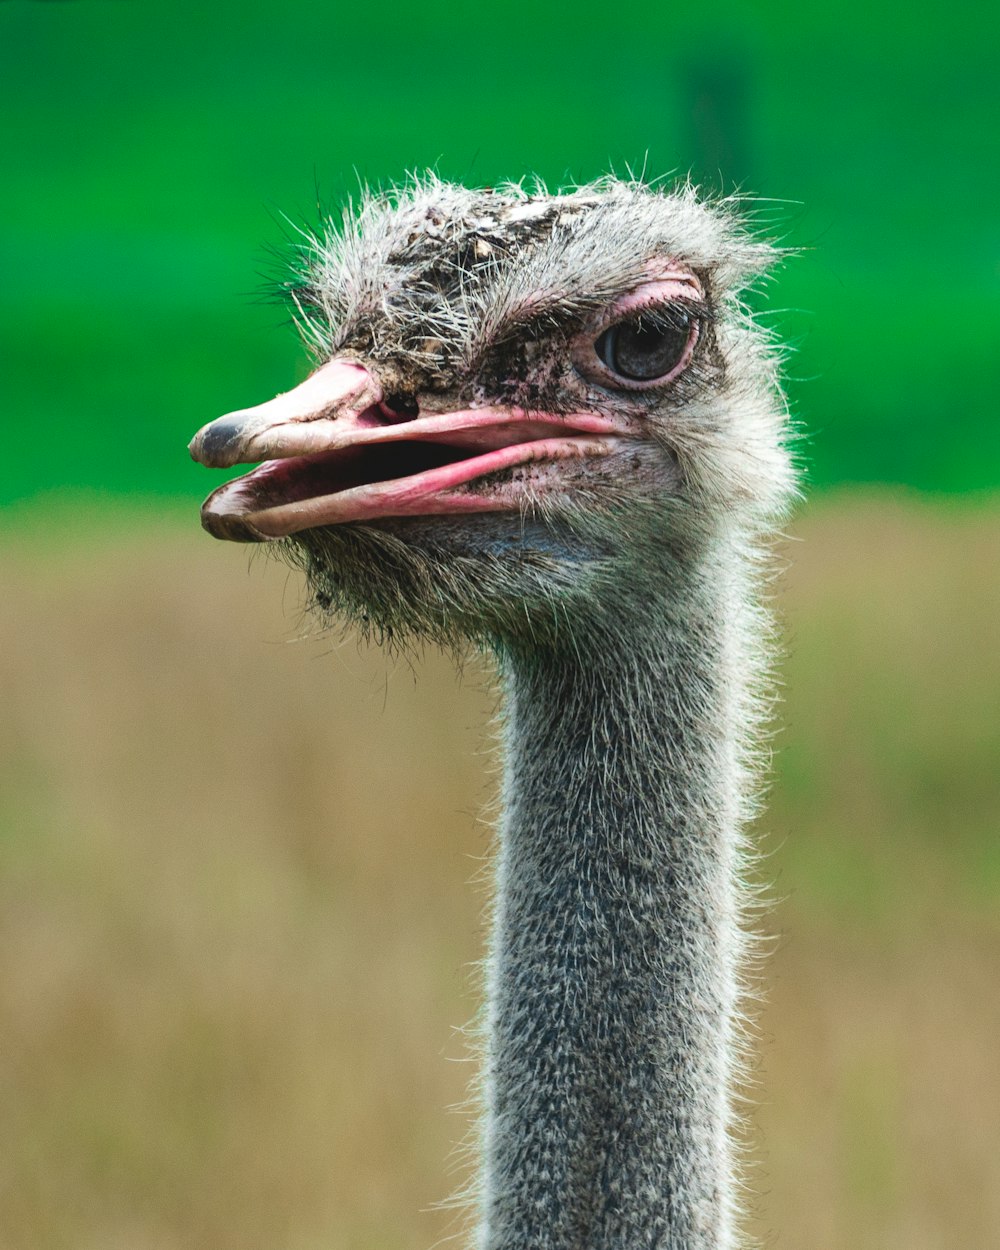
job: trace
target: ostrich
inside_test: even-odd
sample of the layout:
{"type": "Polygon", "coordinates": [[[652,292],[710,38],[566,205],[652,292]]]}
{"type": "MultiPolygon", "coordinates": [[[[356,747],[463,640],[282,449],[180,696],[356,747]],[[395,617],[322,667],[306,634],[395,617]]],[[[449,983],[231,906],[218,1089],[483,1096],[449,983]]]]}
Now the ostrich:
{"type": "Polygon", "coordinates": [[[312,604],[324,619],[349,618],[378,639],[428,638],[447,646],[476,645],[495,657],[503,692],[504,776],[486,983],[476,1247],[486,1250],[728,1250],[740,1244],[733,1087],[742,1051],[741,977],[746,953],[742,828],[754,805],[755,750],[766,684],[770,629],[759,596],[767,539],[795,491],[774,347],[740,304],[741,292],[770,265],[775,249],[745,229],[732,203],[703,201],[689,185],[668,191],[613,179],[558,194],[512,186],[474,191],[429,178],[371,197],[306,242],[287,291],[319,367],[291,392],[205,425],[190,444],[193,458],[213,468],[264,462],[212,492],[201,510],[204,527],[219,539],[271,543],[305,572],[312,604]]]}

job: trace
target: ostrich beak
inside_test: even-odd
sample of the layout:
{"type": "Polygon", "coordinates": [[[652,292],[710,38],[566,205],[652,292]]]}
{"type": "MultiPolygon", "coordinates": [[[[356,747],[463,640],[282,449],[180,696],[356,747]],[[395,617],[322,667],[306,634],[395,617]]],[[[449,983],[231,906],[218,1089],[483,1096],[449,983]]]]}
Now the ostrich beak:
{"type": "Polygon", "coordinates": [[[383,399],[381,386],[365,368],[350,361],[334,359],[318,369],[297,387],[257,406],[228,413],[201,428],[190,442],[189,451],[193,459],[209,467],[226,468],[242,463],[264,460],[273,455],[284,457],[331,449],[332,421],[336,417],[336,435],[360,427],[360,414],[383,399]]]}
{"type": "Polygon", "coordinates": [[[317,526],[390,517],[519,510],[523,502],[523,485],[493,477],[491,484],[478,479],[533,462],[536,481],[550,474],[555,461],[608,454],[635,433],[596,413],[554,414],[491,406],[405,418],[384,404],[382,384],[374,374],[356,362],[334,358],[294,389],[258,406],[230,413],[201,428],[188,447],[194,459],[214,469],[263,460],[257,469],[214,490],[202,507],[202,525],[215,537],[238,541],[269,541],[317,526]]]}

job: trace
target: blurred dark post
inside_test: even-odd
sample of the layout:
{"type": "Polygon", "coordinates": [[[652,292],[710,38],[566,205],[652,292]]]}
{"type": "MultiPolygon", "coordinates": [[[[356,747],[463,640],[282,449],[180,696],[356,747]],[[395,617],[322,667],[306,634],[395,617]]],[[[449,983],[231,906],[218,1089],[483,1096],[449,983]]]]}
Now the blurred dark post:
{"type": "Polygon", "coordinates": [[[706,47],[683,61],[679,68],[682,114],[687,131],[683,149],[689,161],[692,175],[699,184],[711,189],[727,191],[752,187],[749,132],[749,122],[751,101],[749,56],[745,51],[734,48],[720,49],[706,47]]]}

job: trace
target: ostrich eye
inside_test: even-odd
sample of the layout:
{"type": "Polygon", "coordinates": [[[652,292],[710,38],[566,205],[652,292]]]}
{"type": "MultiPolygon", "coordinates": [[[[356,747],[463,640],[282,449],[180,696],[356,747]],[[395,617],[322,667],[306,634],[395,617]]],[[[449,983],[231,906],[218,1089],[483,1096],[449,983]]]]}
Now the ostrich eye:
{"type": "Polygon", "coordinates": [[[668,319],[662,315],[638,317],[613,325],[603,332],[593,345],[597,356],[612,372],[629,381],[650,382],[665,377],[680,363],[691,339],[692,319],[685,311],[673,311],[668,319]]]}

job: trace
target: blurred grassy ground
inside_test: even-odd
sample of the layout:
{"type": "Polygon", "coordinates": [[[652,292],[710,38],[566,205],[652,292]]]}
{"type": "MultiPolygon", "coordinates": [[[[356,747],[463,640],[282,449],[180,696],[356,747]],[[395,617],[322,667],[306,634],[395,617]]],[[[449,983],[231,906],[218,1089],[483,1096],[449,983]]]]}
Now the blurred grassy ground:
{"type": "MultiPolygon", "coordinates": [[[[0,540],[0,1085],[5,1143],[0,1155],[1,1250],[419,1250],[454,1230],[453,1216],[430,1208],[462,1180],[444,1164],[465,1123],[445,1108],[462,1100],[470,1071],[457,1030],[475,1011],[473,963],[481,952],[481,893],[469,888],[490,843],[481,812],[492,794],[488,679],[471,663],[461,684],[436,654],[412,667],[333,639],[303,638],[294,579],[200,535],[195,518],[122,511],[95,529],[37,511],[0,540]]],[[[823,499],[795,523],[780,600],[790,645],[765,867],[781,900],[766,925],[777,937],[761,1024],[756,1233],[771,1247],[841,1250],[971,1250],[1000,1244],[999,1002],[1000,792],[1000,653],[994,644],[1000,601],[1000,513],[995,502],[945,504],[874,494],[823,499]]]]}

